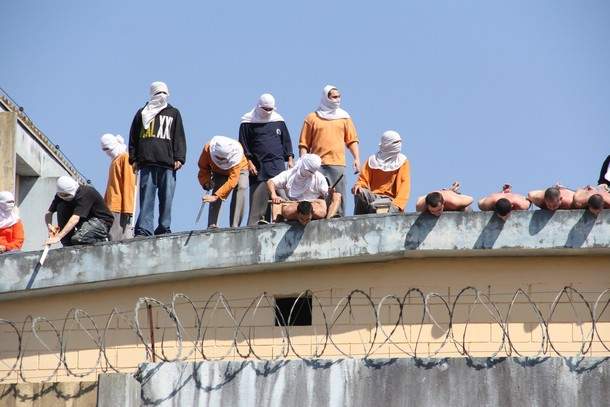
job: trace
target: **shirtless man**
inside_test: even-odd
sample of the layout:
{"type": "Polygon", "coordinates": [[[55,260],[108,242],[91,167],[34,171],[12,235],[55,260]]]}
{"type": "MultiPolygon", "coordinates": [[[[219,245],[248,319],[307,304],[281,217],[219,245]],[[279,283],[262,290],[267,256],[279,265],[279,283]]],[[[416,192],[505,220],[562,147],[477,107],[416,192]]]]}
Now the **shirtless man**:
{"type": "Polygon", "coordinates": [[[519,194],[513,193],[511,185],[505,184],[502,189],[502,192],[494,193],[479,200],[478,205],[481,211],[494,211],[497,216],[503,220],[507,220],[513,210],[525,210],[529,209],[531,202],[524,196],[519,194]]]}
{"type": "Polygon", "coordinates": [[[294,167],[284,171],[267,181],[272,204],[272,220],[277,223],[280,214],[286,220],[297,220],[300,224],[305,225],[313,219],[331,218],[336,214],[341,202],[341,194],[329,187],[326,179],[319,170],[322,163],[318,155],[312,154],[304,154],[296,163],[294,167]]]}
{"type": "Polygon", "coordinates": [[[473,201],[472,197],[465,195],[459,193],[460,184],[458,182],[454,182],[449,188],[440,190],[434,191],[424,196],[419,197],[416,203],[416,211],[421,212],[427,212],[437,217],[441,215],[444,210],[453,211],[465,211],[473,201]]]}
{"type": "Polygon", "coordinates": [[[588,209],[592,214],[596,216],[605,208],[610,208],[610,191],[608,186],[604,184],[595,187],[589,185],[579,189],[575,192],[572,207],[575,209],[588,209]]]}
{"type": "Polygon", "coordinates": [[[571,190],[559,184],[557,184],[544,190],[535,190],[528,193],[527,199],[535,205],[542,209],[553,211],[560,209],[571,209],[574,196],[574,191],[571,190]]]}

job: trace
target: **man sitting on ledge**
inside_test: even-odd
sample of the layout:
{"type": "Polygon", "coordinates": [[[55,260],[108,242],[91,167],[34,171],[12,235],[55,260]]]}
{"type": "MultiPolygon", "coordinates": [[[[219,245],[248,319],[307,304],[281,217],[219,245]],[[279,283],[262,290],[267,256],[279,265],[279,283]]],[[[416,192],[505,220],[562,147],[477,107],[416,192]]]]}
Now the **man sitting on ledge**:
{"type": "Polygon", "coordinates": [[[605,184],[603,184],[596,187],[589,185],[579,189],[575,192],[572,207],[575,209],[588,209],[592,214],[596,216],[605,208],[610,208],[610,192],[605,184]]]}
{"type": "Polygon", "coordinates": [[[419,212],[427,212],[437,217],[441,215],[444,210],[453,211],[466,211],[473,201],[472,197],[459,193],[460,184],[458,182],[454,182],[449,188],[431,192],[425,196],[419,197],[416,203],[416,210],[419,212]]]}
{"type": "Polygon", "coordinates": [[[571,209],[574,196],[574,191],[571,190],[557,183],[555,186],[550,187],[545,190],[535,190],[528,193],[527,199],[535,205],[542,209],[553,211],[560,209],[571,209]]]}
{"type": "Polygon", "coordinates": [[[321,165],[321,158],[314,154],[304,154],[296,163],[294,167],[284,171],[267,181],[272,203],[272,221],[277,222],[281,216],[285,220],[298,220],[303,226],[315,219],[332,218],[336,213],[341,201],[341,194],[329,188],[327,180],[319,170],[321,165]],[[308,202],[308,205],[303,202],[308,202]]]}
{"type": "Polygon", "coordinates": [[[409,197],[410,189],[410,167],[406,156],[401,153],[401,137],[397,132],[389,130],[383,133],[379,146],[379,150],[376,154],[369,157],[361,171],[357,181],[352,189],[355,199],[354,215],[377,213],[376,203],[382,203],[388,207],[390,213],[403,212],[409,197]]]}
{"type": "Polygon", "coordinates": [[[494,211],[496,215],[504,221],[508,219],[512,210],[525,210],[529,209],[531,202],[527,200],[525,196],[519,194],[513,193],[511,185],[505,184],[502,189],[502,192],[494,193],[479,200],[478,205],[481,211],[494,211]]]}

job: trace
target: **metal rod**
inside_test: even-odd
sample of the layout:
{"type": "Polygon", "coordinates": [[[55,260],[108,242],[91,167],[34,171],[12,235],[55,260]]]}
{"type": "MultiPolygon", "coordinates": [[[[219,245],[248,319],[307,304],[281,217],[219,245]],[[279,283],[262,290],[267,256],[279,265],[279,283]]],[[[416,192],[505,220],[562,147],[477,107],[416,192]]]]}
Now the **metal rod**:
{"type": "Polygon", "coordinates": [[[150,335],[151,346],[152,356],[152,363],[156,362],[155,347],[154,328],[153,324],[152,307],[149,303],[147,306],[148,314],[149,325],[150,335]]]}

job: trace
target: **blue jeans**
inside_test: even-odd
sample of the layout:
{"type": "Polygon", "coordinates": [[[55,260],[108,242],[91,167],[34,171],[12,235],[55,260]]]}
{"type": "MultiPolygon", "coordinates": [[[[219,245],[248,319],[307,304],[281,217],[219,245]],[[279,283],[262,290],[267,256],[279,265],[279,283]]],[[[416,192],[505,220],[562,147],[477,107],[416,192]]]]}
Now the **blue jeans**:
{"type": "Polygon", "coordinates": [[[140,169],[140,211],[136,222],[135,233],[136,236],[148,236],[153,235],[154,217],[155,193],[158,193],[159,203],[159,225],[154,231],[155,235],[171,233],[171,208],[176,182],[176,174],[174,170],[155,166],[145,166],[140,169]]]}

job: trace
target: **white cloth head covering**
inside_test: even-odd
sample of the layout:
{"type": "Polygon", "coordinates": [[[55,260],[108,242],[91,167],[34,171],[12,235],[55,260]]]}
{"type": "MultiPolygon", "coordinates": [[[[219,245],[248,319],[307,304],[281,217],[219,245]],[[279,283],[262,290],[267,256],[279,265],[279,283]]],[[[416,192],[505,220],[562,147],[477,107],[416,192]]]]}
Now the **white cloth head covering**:
{"type": "Polygon", "coordinates": [[[11,227],[19,221],[19,217],[17,208],[15,206],[15,201],[14,196],[11,192],[5,191],[0,191],[0,229],[11,227]]]}
{"type": "Polygon", "coordinates": [[[150,95],[149,101],[145,107],[143,108],[141,113],[143,126],[146,129],[157,114],[167,106],[167,100],[169,96],[169,91],[167,86],[164,82],[156,81],[150,85],[150,95]]]}
{"type": "Polygon", "coordinates": [[[288,178],[286,184],[286,189],[290,197],[301,197],[311,191],[324,190],[324,186],[328,191],[328,187],[323,176],[320,177],[316,176],[322,174],[318,172],[321,166],[321,158],[315,154],[304,154],[295,164],[293,168],[289,170],[288,178]],[[320,185],[322,179],[323,185],[320,185]]]}
{"type": "Polygon", "coordinates": [[[122,136],[109,134],[108,133],[101,136],[100,141],[102,150],[112,159],[127,151],[127,147],[122,136]]]}
{"type": "Polygon", "coordinates": [[[275,111],[275,100],[273,96],[269,93],[265,93],[260,96],[255,108],[248,112],[244,114],[241,118],[241,123],[258,123],[277,122],[284,121],[283,117],[275,111]],[[269,112],[265,111],[262,107],[273,108],[273,110],[269,112]]]}
{"type": "Polygon", "coordinates": [[[328,93],[332,90],[337,88],[332,85],[326,85],[323,90],[320,104],[316,112],[318,116],[324,119],[331,120],[350,118],[350,115],[344,110],[340,108],[340,101],[334,101],[328,97],[328,93]]]}
{"type": "MultiPolygon", "coordinates": [[[[80,185],[72,178],[68,176],[60,176],[57,181],[57,193],[62,193],[69,194],[73,199],[80,185]]],[[[59,197],[62,199],[66,200],[65,198],[59,197]]],[[[72,199],[67,199],[70,200],[72,199]]]]}
{"type": "Polygon", "coordinates": [[[209,141],[211,159],[218,167],[224,170],[228,170],[241,162],[244,156],[243,148],[239,142],[230,138],[223,136],[215,136],[209,141]]]}
{"type": "Polygon", "coordinates": [[[610,181],[610,165],[609,165],[606,173],[604,177],[607,181],[610,181]]]}
{"type": "Polygon", "coordinates": [[[401,137],[399,133],[395,131],[389,130],[382,134],[381,141],[379,145],[379,150],[375,155],[371,155],[368,160],[369,167],[373,169],[379,169],[388,172],[394,171],[401,167],[407,159],[405,155],[401,153],[401,137]]]}

